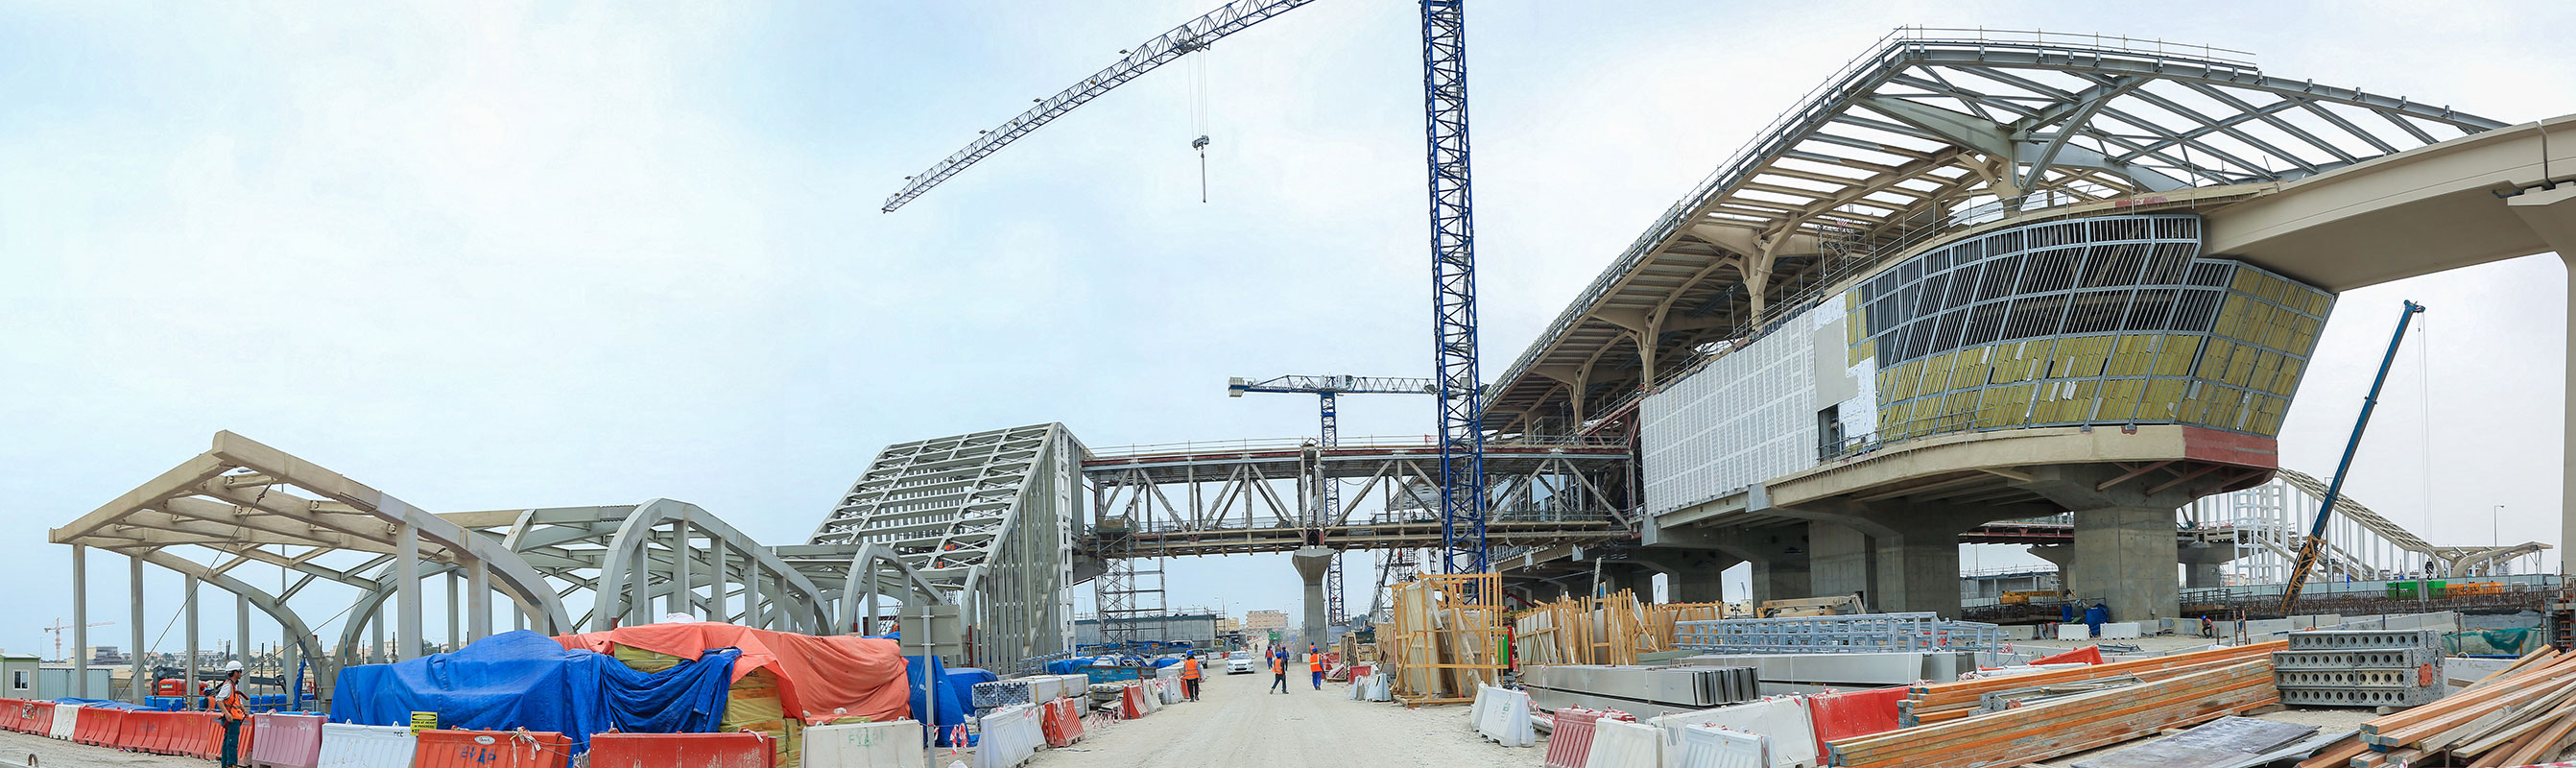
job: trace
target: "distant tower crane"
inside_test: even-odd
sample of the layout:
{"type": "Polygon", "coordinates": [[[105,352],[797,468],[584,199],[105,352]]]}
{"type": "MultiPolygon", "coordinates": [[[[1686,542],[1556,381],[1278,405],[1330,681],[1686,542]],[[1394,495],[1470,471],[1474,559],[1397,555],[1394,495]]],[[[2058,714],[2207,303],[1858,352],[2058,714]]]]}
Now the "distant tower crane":
{"type": "MultiPolygon", "coordinates": [[[[1341,394],[1437,394],[1438,384],[1432,379],[1324,375],[1320,376],[1284,376],[1258,381],[1237,377],[1229,380],[1228,391],[1229,397],[1240,397],[1246,393],[1289,393],[1318,395],[1320,409],[1320,438],[1317,444],[1319,449],[1330,449],[1338,446],[1337,399],[1341,394]]],[[[1328,624],[1347,624],[1342,557],[1337,551],[1326,574],[1328,624]]],[[[1319,489],[1315,525],[1322,526],[1340,511],[1338,483],[1321,475],[1317,478],[1319,489]]]]}
{"type": "MultiPolygon", "coordinates": [[[[76,628],[72,625],[64,624],[62,620],[58,618],[55,626],[43,628],[43,630],[52,634],[54,638],[55,650],[55,659],[60,660],[68,659],[62,655],[62,632],[76,628]]],[[[92,622],[85,626],[93,627],[112,626],[115,622],[92,622]]]]}
{"type": "MultiPolygon", "coordinates": [[[[1482,385],[1477,364],[1478,338],[1474,291],[1469,142],[1463,11],[1464,0],[1418,0],[1421,9],[1429,201],[1433,271],[1435,363],[1440,465],[1440,509],[1443,573],[1481,573],[1490,569],[1483,472],[1482,385]]],[[[1218,39],[1308,3],[1313,0],[1237,0],[1122,53],[1125,57],[999,125],[919,174],[905,177],[905,185],[886,200],[881,210],[889,213],[1014,141],[1104,93],[1187,54],[1206,48],[1218,39]]]]}

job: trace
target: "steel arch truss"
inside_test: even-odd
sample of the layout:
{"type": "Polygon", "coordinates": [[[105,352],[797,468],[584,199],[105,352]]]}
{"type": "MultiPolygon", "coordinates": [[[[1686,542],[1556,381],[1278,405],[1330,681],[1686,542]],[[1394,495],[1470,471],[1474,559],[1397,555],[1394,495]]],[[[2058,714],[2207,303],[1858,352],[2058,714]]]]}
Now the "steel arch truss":
{"type": "MultiPolygon", "coordinates": [[[[1422,453],[1346,449],[1333,454],[1220,454],[1098,460],[1088,472],[1095,511],[1122,522],[1132,557],[1148,557],[1290,551],[1311,544],[1343,549],[1437,549],[1443,546],[1437,456],[1422,453]],[[1326,483],[1357,483],[1335,508],[1316,504],[1326,483]]],[[[1489,536],[1496,546],[1535,546],[1598,540],[1626,535],[1620,518],[1626,502],[1608,489],[1630,465],[1624,452],[1533,452],[1489,454],[1482,497],[1489,516],[1489,536]]],[[[1082,549],[1113,557],[1100,536],[1085,536],[1082,549]]]]}
{"type": "Polygon", "coordinates": [[[1520,432],[1570,412],[1569,429],[1603,413],[1724,341],[1752,333],[1770,316],[1763,308],[1799,306],[1835,279],[1892,258],[1931,234],[2012,216],[2082,205],[2148,205],[2252,191],[2244,185],[2287,181],[2504,125],[2496,121],[2402,98],[2266,75],[2240,51],[2105,37],[1973,30],[1903,29],[1847,65],[1724,162],[1707,180],[1668,210],[1573,302],[1499,380],[1485,412],[1486,427],[1520,432]]]}
{"type": "Polygon", "coordinates": [[[977,662],[997,668],[1015,668],[1023,659],[1065,652],[1072,642],[1072,617],[1064,589],[1072,580],[1071,537],[1080,517],[1079,465],[1086,452],[1063,425],[1050,423],[896,444],[882,450],[810,538],[809,546],[876,546],[906,567],[921,583],[956,602],[975,632],[977,662]]]}

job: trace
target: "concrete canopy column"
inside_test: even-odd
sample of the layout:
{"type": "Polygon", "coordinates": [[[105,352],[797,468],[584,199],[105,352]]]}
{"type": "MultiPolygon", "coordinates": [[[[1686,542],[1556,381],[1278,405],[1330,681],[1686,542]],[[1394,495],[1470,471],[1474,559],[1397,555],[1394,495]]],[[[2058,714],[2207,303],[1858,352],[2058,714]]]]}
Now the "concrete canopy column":
{"type": "MultiPolygon", "coordinates": [[[[2568,333],[2562,342],[2568,354],[2564,362],[2565,380],[2576,381],[2576,185],[2561,184],[2552,189],[2528,189],[2506,200],[2506,206],[2547,243],[2568,267],[2568,295],[2570,302],[2564,321],[2568,333]]],[[[2562,544],[2576,541],[2576,387],[2570,387],[2563,395],[2562,434],[2566,441],[2562,450],[2562,544]]],[[[2560,572],[2576,574],[2562,551],[2560,572]]]]}
{"type": "MultiPolygon", "coordinates": [[[[1723,573],[1744,560],[1715,548],[1650,547],[1633,551],[1628,557],[1629,561],[1667,577],[1667,602],[1722,602],[1723,573]]],[[[1651,586],[1650,575],[1640,574],[1637,580],[1640,598],[1647,597],[1644,589],[1651,586]]]]}
{"type": "Polygon", "coordinates": [[[2073,568],[2074,546],[2070,543],[2064,544],[2038,545],[2027,547],[2027,552],[2051,563],[2057,568],[2059,575],[2059,589],[2070,596],[2084,597],[2073,577],[2073,568]]]}
{"type": "Polygon", "coordinates": [[[2175,575],[2177,560],[2174,541],[2176,526],[2173,507],[2106,507],[2076,512],[2074,569],[2076,581],[2094,586],[2117,621],[2130,621],[2173,617],[2179,614],[2179,583],[2175,575]]]}
{"type": "Polygon", "coordinates": [[[1822,522],[1813,522],[1808,525],[1808,539],[1811,544],[1808,562],[1813,597],[1862,594],[1874,611],[1879,596],[1872,578],[1874,572],[1871,561],[1874,555],[1868,534],[1849,526],[1822,522]]]}
{"type": "MultiPolygon", "coordinates": [[[[87,687],[89,656],[85,552],[87,547],[77,544],[72,546],[73,584],[73,614],[71,630],[73,634],[72,657],[73,680],[70,687],[71,695],[77,698],[91,698],[92,694],[87,687]]],[[[107,692],[99,692],[99,696],[106,696],[107,692]]]]}
{"type": "Polygon", "coordinates": [[[2211,545],[2202,541],[2178,545],[2178,558],[2185,568],[2185,587],[2196,589],[2216,588],[2222,586],[2221,568],[2236,557],[2234,546],[2211,545]]]}

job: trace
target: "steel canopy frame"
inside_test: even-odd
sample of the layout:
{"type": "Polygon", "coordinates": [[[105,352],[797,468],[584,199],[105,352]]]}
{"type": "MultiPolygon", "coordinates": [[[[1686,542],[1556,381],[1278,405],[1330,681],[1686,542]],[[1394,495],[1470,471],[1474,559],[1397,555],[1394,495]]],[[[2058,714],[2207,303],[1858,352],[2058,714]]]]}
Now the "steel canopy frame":
{"type": "Polygon", "coordinates": [[[1931,235],[1978,223],[2081,203],[2151,204],[2192,199],[2195,191],[2290,180],[2499,126],[2503,123],[2404,98],[2265,75],[2243,52],[2095,35],[1908,28],[1894,31],[1785,112],[1658,218],[1541,334],[1493,386],[1482,423],[1490,430],[1573,430],[1778,317],[1837,280],[1906,253],[1931,235]]]}

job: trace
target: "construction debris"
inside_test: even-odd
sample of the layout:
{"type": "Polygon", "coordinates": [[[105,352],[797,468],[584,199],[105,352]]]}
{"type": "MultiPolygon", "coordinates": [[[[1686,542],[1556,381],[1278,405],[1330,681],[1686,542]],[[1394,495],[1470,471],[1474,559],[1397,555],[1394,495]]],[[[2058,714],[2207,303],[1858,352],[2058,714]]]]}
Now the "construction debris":
{"type": "Polygon", "coordinates": [[[2335,744],[2299,765],[2304,768],[2436,765],[2446,761],[2476,766],[2521,766],[2561,756],[2576,739],[2576,656],[2549,649],[2537,652],[2445,699],[2362,723],[2358,736],[2335,744]]]}

